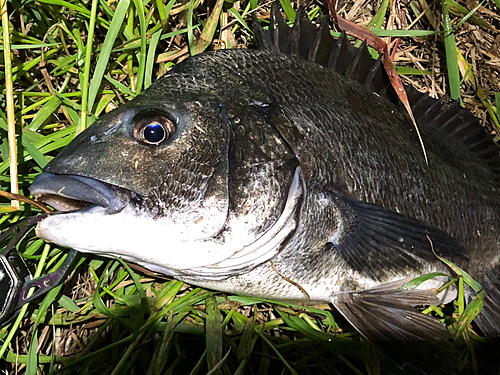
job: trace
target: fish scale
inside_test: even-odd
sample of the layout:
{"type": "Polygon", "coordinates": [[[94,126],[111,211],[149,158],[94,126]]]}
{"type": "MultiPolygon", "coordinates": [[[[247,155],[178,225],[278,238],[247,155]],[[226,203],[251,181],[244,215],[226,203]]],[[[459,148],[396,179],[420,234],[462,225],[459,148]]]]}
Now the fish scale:
{"type": "Polygon", "coordinates": [[[415,305],[440,303],[432,289],[442,284],[442,280],[432,280],[423,290],[404,287],[409,280],[430,272],[451,272],[435,255],[452,261],[484,284],[486,305],[477,322],[488,337],[500,335],[500,257],[499,150],[470,113],[445,100],[437,100],[408,91],[428,158],[428,164],[414,127],[397,99],[379,62],[370,58],[365,46],[355,49],[343,33],[337,42],[330,38],[325,20],[318,31],[300,10],[293,27],[289,29],[276,6],[272,7],[270,31],[253,22],[260,50],[223,50],[197,55],[182,62],[133,100],[99,119],[44,168],[44,173],[32,185],[32,194],[56,204],[60,196],[60,213],[45,218],[37,225],[37,234],[44,239],[81,251],[123,258],[190,283],[221,291],[301,303],[330,302],[363,336],[406,365],[428,373],[454,373],[455,355],[448,332],[439,320],[416,311],[415,305]],[[176,131],[163,142],[152,145],[133,135],[145,130],[138,127],[153,109],[175,124],[176,131]],[[67,212],[67,205],[84,199],[79,191],[82,181],[105,181],[87,185],[104,191],[109,203],[97,201],[84,209],[67,212]],[[168,242],[135,233],[160,233],[168,242]],[[54,186],[64,183],[64,202],[54,186]],[[122,208],[108,212],[107,205],[122,208]],[[456,119],[456,129],[448,119],[456,119]]]}

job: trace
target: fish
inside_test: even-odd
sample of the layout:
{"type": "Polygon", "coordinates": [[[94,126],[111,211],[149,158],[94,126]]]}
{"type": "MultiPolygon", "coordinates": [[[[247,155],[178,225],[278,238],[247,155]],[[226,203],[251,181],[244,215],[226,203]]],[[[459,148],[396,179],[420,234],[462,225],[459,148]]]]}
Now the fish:
{"type": "MultiPolygon", "coordinates": [[[[183,60],[136,98],[99,118],[47,165],[31,186],[31,195],[59,211],[37,223],[36,234],[44,240],[85,253],[120,258],[188,283],[214,290],[304,304],[328,303],[334,306],[360,334],[390,356],[405,358],[403,364],[431,374],[439,365],[441,373],[455,373],[450,333],[438,319],[420,312],[414,306],[444,303],[456,297],[456,289],[435,294],[445,277],[430,279],[416,288],[408,288],[408,281],[430,273],[451,274],[443,258],[468,272],[484,288],[484,307],[475,322],[485,335],[492,338],[500,336],[500,150],[473,115],[449,99],[435,99],[408,88],[408,95],[425,148],[426,159],[416,130],[394,92],[380,60],[372,59],[365,44],[354,48],[343,32],[338,39],[331,38],[327,16],[317,28],[300,8],[292,28],[287,25],[276,4],[272,7],[269,31],[254,19],[253,28],[259,48],[209,51],[183,60]]],[[[475,297],[474,290],[465,289],[469,300],[475,297]]]]}

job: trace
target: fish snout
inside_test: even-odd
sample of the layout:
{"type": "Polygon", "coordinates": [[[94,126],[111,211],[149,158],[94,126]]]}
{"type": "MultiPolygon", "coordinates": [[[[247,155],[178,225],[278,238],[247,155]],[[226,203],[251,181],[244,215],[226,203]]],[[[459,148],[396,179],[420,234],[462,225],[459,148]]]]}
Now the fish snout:
{"type": "Polygon", "coordinates": [[[107,214],[114,214],[120,212],[127,204],[128,200],[124,198],[123,194],[117,194],[116,188],[111,185],[105,183],[91,178],[75,175],[62,175],[45,172],[36,177],[30,189],[31,194],[37,199],[55,208],[56,210],[64,212],[78,210],[92,206],[99,206],[105,208],[107,214]]]}

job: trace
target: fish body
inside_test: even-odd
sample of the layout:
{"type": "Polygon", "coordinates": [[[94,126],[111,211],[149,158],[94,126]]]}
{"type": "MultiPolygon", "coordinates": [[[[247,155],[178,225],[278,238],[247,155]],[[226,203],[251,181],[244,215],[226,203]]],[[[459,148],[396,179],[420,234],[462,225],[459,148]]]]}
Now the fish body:
{"type": "MultiPolygon", "coordinates": [[[[259,33],[264,49],[211,51],[183,61],[132,101],[103,116],[80,135],[49,164],[33,184],[31,193],[63,212],[44,219],[37,227],[39,237],[79,251],[120,257],[187,282],[217,290],[286,301],[332,303],[367,339],[383,343],[406,334],[409,344],[423,338],[437,342],[446,341],[449,335],[440,322],[415,310],[412,306],[436,302],[435,294],[425,290],[405,289],[404,283],[423,274],[450,271],[436,255],[452,261],[482,283],[487,295],[480,326],[490,336],[499,332],[500,215],[498,151],[486,135],[477,133],[476,149],[466,149],[447,127],[459,124],[468,129],[477,125],[469,114],[444,101],[437,101],[414,93],[410,95],[428,160],[427,162],[416,131],[402,107],[327,63],[303,59],[303,46],[295,53],[273,42],[272,35],[286,35],[276,10],[274,31],[259,33]]],[[[320,43],[329,55],[317,59],[332,60],[333,41],[323,38],[320,43]]],[[[431,280],[426,288],[437,287],[431,280]]]]}

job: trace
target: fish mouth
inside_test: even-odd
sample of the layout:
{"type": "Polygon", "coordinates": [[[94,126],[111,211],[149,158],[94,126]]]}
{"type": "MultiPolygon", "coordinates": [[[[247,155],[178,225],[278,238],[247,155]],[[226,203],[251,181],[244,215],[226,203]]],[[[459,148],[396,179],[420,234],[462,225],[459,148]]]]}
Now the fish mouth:
{"type": "Polygon", "coordinates": [[[40,201],[53,207],[58,211],[62,212],[66,212],[85,209],[89,207],[96,206],[104,208],[107,214],[112,214],[120,212],[126,205],[127,201],[120,197],[117,188],[112,185],[91,178],[75,175],[62,175],[45,172],[36,177],[30,188],[31,195],[40,201]]]}

